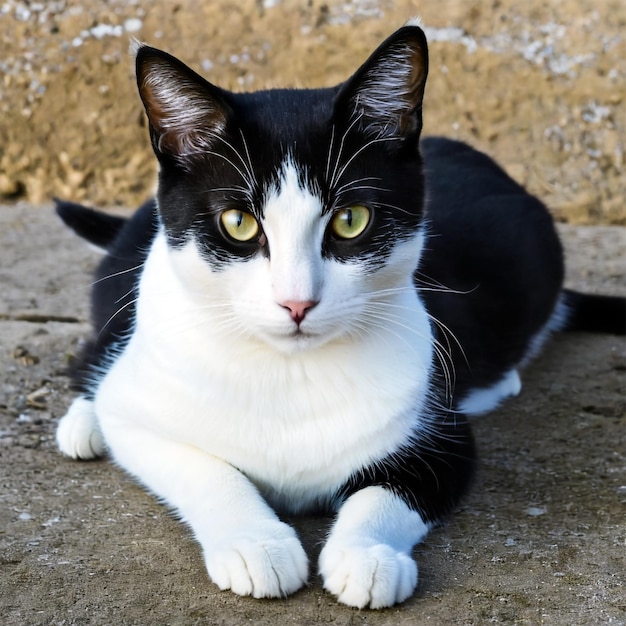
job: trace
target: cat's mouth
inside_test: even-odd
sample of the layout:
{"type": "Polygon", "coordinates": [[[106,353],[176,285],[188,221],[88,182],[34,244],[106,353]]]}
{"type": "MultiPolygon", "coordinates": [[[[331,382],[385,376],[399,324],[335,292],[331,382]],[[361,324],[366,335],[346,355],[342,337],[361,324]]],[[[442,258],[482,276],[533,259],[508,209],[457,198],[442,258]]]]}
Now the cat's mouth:
{"type": "Polygon", "coordinates": [[[300,326],[285,333],[268,333],[266,336],[266,342],[281,352],[290,353],[310,350],[318,347],[327,342],[327,337],[323,334],[313,332],[302,329],[300,326]]]}
{"type": "Polygon", "coordinates": [[[299,326],[298,326],[287,334],[288,339],[295,341],[305,341],[312,340],[318,337],[317,334],[303,329],[299,326]]]}
{"type": "Polygon", "coordinates": [[[289,336],[292,338],[296,339],[303,338],[313,338],[317,336],[315,333],[304,331],[299,327],[292,331],[289,336]]]}

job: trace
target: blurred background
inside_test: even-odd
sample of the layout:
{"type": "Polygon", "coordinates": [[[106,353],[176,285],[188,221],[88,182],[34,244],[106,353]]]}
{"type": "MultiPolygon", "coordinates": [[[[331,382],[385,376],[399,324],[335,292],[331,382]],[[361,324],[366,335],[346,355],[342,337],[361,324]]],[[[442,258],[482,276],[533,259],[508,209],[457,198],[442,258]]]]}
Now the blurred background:
{"type": "Polygon", "coordinates": [[[143,110],[136,92],[129,43],[133,37],[171,52],[214,83],[232,90],[251,90],[279,86],[311,87],[337,84],[347,78],[386,36],[414,15],[421,15],[430,44],[430,71],[424,111],[424,132],[462,139],[496,157],[513,177],[547,202],[557,220],[577,224],[626,224],[626,179],[624,175],[626,132],[626,4],[621,0],[421,0],[238,0],[191,0],[165,1],[132,0],[32,1],[0,0],[0,203],[23,201],[40,205],[55,196],[105,207],[134,206],[154,192],[157,168],[149,144],[143,110]]]}

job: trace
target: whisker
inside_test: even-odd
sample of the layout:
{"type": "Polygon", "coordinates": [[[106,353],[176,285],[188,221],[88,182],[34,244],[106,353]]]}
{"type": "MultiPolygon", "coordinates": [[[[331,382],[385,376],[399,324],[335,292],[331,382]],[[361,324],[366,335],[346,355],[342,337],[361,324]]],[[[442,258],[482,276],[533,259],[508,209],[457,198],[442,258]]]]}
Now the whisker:
{"type": "Polygon", "coordinates": [[[115,304],[117,304],[124,300],[126,298],[134,293],[136,288],[134,286],[124,294],[117,299],[115,300],[115,304]]]}
{"type": "MultiPolygon", "coordinates": [[[[379,303],[376,302],[367,304],[363,312],[367,316],[371,319],[383,321],[397,326],[414,334],[418,337],[431,343],[441,366],[445,381],[447,394],[450,396],[453,388],[453,382],[455,378],[454,369],[454,364],[450,354],[441,342],[431,336],[425,336],[412,327],[399,321],[399,320],[404,319],[391,313],[382,314],[376,307],[379,303]]],[[[407,338],[402,337],[406,344],[410,345],[407,338]]]]}
{"type": "MultiPolygon", "coordinates": [[[[468,367],[470,367],[469,361],[461,343],[452,330],[446,325],[426,310],[427,317],[441,330],[441,334],[447,344],[445,345],[439,340],[433,338],[436,344],[440,346],[446,357],[446,362],[450,364],[451,369],[454,370],[454,361],[452,357],[452,348],[451,339],[457,345],[462,356],[468,367]]],[[[376,305],[392,308],[410,310],[410,307],[384,301],[376,301],[376,305]]],[[[447,365],[440,359],[441,366],[447,369],[447,365]]],[[[454,377],[450,376],[450,384],[452,385],[454,377]]],[[[445,371],[444,376],[448,379],[445,371]]]]}
{"type": "Polygon", "coordinates": [[[248,194],[249,190],[245,187],[241,186],[235,186],[233,187],[213,187],[206,190],[202,190],[202,193],[208,193],[217,191],[248,194]]]}
{"type": "Polygon", "coordinates": [[[351,123],[346,130],[343,135],[340,144],[339,149],[335,163],[335,165],[331,179],[329,183],[329,187],[333,188],[335,184],[339,179],[337,176],[337,170],[339,166],[346,138],[350,132],[363,116],[362,111],[351,123]]]}
{"type": "Polygon", "coordinates": [[[121,312],[137,303],[139,298],[136,297],[117,309],[113,315],[111,315],[104,325],[101,328],[98,333],[98,339],[104,331],[109,325],[121,312]]]}
{"type": "Polygon", "coordinates": [[[364,183],[367,181],[373,181],[382,180],[378,177],[373,177],[364,177],[350,181],[344,184],[335,191],[336,195],[339,195],[343,193],[348,189],[350,190],[359,189],[370,189],[387,192],[390,191],[389,189],[375,186],[366,186],[368,185],[357,186],[357,183],[364,183]]]}
{"type": "Polygon", "coordinates": [[[414,273],[416,275],[416,282],[418,289],[422,290],[424,285],[429,285],[431,291],[438,291],[462,295],[467,295],[477,290],[479,286],[478,284],[470,289],[464,290],[453,289],[424,274],[418,269],[414,273]]]}
{"type": "MultiPolygon", "coordinates": [[[[233,154],[237,157],[246,171],[247,175],[242,177],[252,189],[255,178],[254,173],[251,167],[241,155],[237,149],[229,142],[224,138],[225,137],[220,136],[218,138],[226,147],[230,149],[233,154]]],[[[240,133],[244,144],[244,148],[247,152],[247,145],[242,131],[240,129],[240,133]]],[[[248,161],[249,161],[249,153],[247,153],[248,161]]]]}
{"type": "Polygon", "coordinates": [[[382,207],[386,207],[391,209],[399,213],[403,213],[407,215],[413,216],[415,214],[414,213],[408,210],[402,208],[396,205],[391,204],[387,203],[379,202],[377,204],[382,207]]]}
{"type": "Polygon", "coordinates": [[[397,139],[394,137],[380,137],[371,140],[366,143],[362,146],[352,155],[333,179],[333,183],[338,182],[342,177],[345,172],[351,163],[364,151],[373,145],[379,143],[391,141],[395,141],[397,139]]]}
{"type": "Polygon", "coordinates": [[[325,180],[328,181],[329,174],[331,161],[332,157],[332,153],[334,145],[335,132],[336,128],[333,123],[331,130],[331,135],[326,166],[325,173],[325,180]]]}
{"type": "MultiPolygon", "coordinates": [[[[442,333],[445,337],[448,345],[448,352],[451,352],[451,345],[449,341],[450,338],[454,340],[469,368],[469,363],[463,347],[453,331],[446,325],[426,310],[426,313],[429,319],[441,329],[442,333]]],[[[375,305],[385,306],[389,308],[394,308],[398,309],[411,310],[411,307],[405,306],[400,304],[389,302],[382,300],[376,300],[375,305]]]]}
{"type": "Polygon", "coordinates": [[[252,188],[252,180],[248,179],[242,170],[230,159],[223,154],[213,151],[208,151],[205,153],[210,155],[218,157],[222,159],[232,166],[239,174],[244,181],[252,188]]]}
{"type": "Polygon", "coordinates": [[[99,283],[109,279],[117,277],[127,273],[130,273],[140,269],[144,266],[144,262],[133,267],[114,273],[110,274],[92,282],[90,286],[92,287],[99,283]]]}
{"type": "Polygon", "coordinates": [[[427,312],[429,319],[434,323],[441,329],[442,333],[446,338],[450,351],[451,353],[451,346],[448,339],[452,338],[458,347],[465,362],[468,367],[470,367],[469,361],[463,347],[461,343],[452,330],[446,325],[434,316],[427,312]]]}
{"type": "Polygon", "coordinates": [[[248,145],[243,131],[239,128],[240,136],[241,136],[248,163],[248,171],[250,176],[250,180],[254,183],[255,187],[258,185],[250,155],[248,145]]]}

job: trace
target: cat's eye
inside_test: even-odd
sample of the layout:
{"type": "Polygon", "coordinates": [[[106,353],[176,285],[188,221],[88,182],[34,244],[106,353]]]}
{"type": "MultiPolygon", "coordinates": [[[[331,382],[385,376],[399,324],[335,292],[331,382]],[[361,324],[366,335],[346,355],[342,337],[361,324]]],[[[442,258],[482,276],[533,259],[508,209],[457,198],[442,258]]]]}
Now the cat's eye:
{"type": "Polygon", "coordinates": [[[358,236],[365,230],[370,220],[370,211],[366,206],[357,205],[342,209],[336,212],[331,221],[331,227],[334,234],[343,239],[352,239],[358,236]]]}
{"type": "Polygon", "coordinates": [[[254,216],[247,212],[233,209],[222,212],[220,218],[222,226],[228,235],[235,240],[241,242],[247,242],[252,240],[259,234],[259,225],[254,216]]]}

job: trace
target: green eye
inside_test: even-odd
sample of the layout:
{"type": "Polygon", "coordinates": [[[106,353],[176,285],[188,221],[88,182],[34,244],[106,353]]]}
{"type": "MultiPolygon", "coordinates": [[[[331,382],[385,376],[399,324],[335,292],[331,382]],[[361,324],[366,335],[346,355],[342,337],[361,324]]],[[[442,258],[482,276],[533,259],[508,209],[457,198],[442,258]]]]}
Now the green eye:
{"type": "Polygon", "coordinates": [[[241,242],[246,242],[255,238],[259,231],[259,225],[256,219],[250,213],[234,209],[223,211],[220,217],[221,222],[227,234],[235,240],[241,242]]]}
{"type": "Polygon", "coordinates": [[[339,237],[345,239],[353,239],[362,233],[367,226],[370,220],[370,210],[364,206],[357,205],[351,207],[339,210],[332,219],[331,226],[333,233],[339,237]]]}

